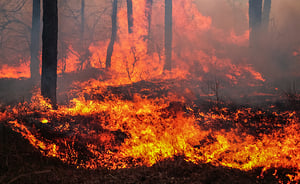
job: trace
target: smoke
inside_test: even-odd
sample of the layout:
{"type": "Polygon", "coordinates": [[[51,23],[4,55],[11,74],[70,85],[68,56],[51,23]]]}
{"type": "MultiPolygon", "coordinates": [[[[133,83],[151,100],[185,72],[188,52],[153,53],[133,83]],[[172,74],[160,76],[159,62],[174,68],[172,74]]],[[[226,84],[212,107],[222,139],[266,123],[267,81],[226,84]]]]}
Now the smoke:
{"type": "MultiPolygon", "coordinates": [[[[216,85],[224,96],[235,96],[239,98],[247,93],[255,86],[255,90],[261,89],[265,93],[274,93],[275,87],[287,91],[294,81],[300,81],[300,76],[297,70],[300,66],[300,39],[299,35],[300,29],[300,2],[296,0],[272,0],[269,29],[262,31],[259,43],[255,49],[249,49],[249,31],[248,0],[173,0],[173,60],[175,68],[186,71],[181,74],[186,77],[186,73],[199,82],[205,90],[194,91],[195,93],[216,94],[216,85]]],[[[106,51],[111,32],[111,1],[86,0],[85,13],[85,32],[81,38],[80,33],[81,28],[80,15],[81,1],[77,0],[71,3],[67,1],[61,1],[59,5],[59,38],[58,42],[59,50],[59,73],[77,72],[90,67],[100,69],[105,67],[105,62],[106,51]]],[[[164,60],[164,18],[164,0],[153,0],[151,31],[151,43],[147,45],[147,20],[145,16],[145,1],[138,1],[133,1],[134,31],[132,35],[128,37],[126,17],[126,1],[119,1],[118,32],[115,48],[112,59],[112,67],[124,74],[126,81],[131,80],[131,82],[150,79],[162,73],[162,64],[164,60]],[[150,53],[148,47],[150,44],[150,53]]],[[[5,45],[11,47],[15,45],[22,48],[26,53],[22,55],[29,61],[29,45],[26,39],[17,40],[8,38],[2,31],[0,38],[10,43],[5,45]]],[[[2,48],[0,61],[2,66],[7,66],[20,61],[12,52],[5,52],[2,48]]],[[[18,14],[18,19],[30,26],[31,3],[26,3],[18,14]]],[[[28,37],[30,31],[22,29],[23,33],[28,37]]],[[[9,28],[17,29],[18,23],[9,28]]],[[[296,87],[300,86],[296,83],[296,87]]]]}
{"type": "MultiPolygon", "coordinates": [[[[300,2],[296,0],[289,0],[285,1],[277,0],[272,0],[270,19],[268,30],[262,30],[259,43],[256,49],[245,50],[241,47],[236,47],[225,45],[223,50],[226,52],[226,56],[232,59],[236,63],[245,62],[251,65],[267,79],[265,86],[271,86],[286,91],[290,90],[292,84],[296,87],[296,91],[300,89],[298,69],[300,68],[300,56],[299,58],[300,39],[299,35],[300,29],[300,24],[298,23],[300,20],[300,2]]],[[[196,3],[200,11],[203,15],[211,17],[212,21],[212,27],[225,33],[233,30],[235,34],[241,36],[245,31],[249,29],[248,5],[248,1],[226,0],[215,0],[213,1],[197,0],[196,3]]],[[[218,49],[218,43],[213,46],[218,49]]],[[[209,42],[212,43],[214,39],[210,39],[209,42]]]]}

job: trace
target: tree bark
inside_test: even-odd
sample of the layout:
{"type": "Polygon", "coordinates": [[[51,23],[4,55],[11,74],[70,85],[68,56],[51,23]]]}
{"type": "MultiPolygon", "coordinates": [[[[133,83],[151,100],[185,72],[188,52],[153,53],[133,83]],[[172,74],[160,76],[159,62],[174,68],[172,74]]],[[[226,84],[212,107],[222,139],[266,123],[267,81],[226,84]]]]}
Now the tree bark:
{"type": "Polygon", "coordinates": [[[270,13],[271,9],[271,0],[264,0],[263,12],[262,17],[262,23],[264,30],[267,30],[269,26],[270,13]]]}
{"type": "Polygon", "coordinates": [[[81,60],[80,66],[80,70],[83,70],[84,64],[84,63],[87,59],[86,54],[86,47],[84,39],[85,25],[85,0],[81,0],[81,8],[80,12],[81,12],[80,14],[81,18],[80,35],[80,47],[81,45],[80,49],[81,49],[79,53],[80,53],[80,62],[81,60]]]}
{"type": "Polygon", "coordinates": [[[172,0],[165,0],[165,59],[164,70],[168,70],[170,71],[172,67],[172,0]]]}
{"type": "Polygon", "coordinates": [[[57,0],[43,0],[43,28],[42,39],[43,43],[42,50],[42,72],[41,89],[41,93],[43,97],[50,99],[51,105],[52,103],[53,108],[57,108],[56,99],[57,77],[57,51],[58,29],[58,15],[57,0]]]}
{"type": "Polygon", "coordinates": [[[112,17],[112,30],[111,39],[107,50],[106,63],[106,69],[112,68],[111,67],[111,59],[113,51],[114,45],[116,39],[117,31],[117,12],[118,0],[114,0],[113,3],[113,9],[111,19],[112,17]]]}
{"type": "Polygon", "coordinates": [[[85,0],[81,0],[81,33],[80,31],[81,35],[81,41],[83,41],[85,28],[85,0]]]}
{"type": "Polygon", "coordinates": [[[127,0],[127,9],[128,25],[128,32],[130,35],[133,31],[133,9],[132,0],[127,0]]]}
{"type": "Polygon", "coordinates": [[[152,14],[152,10],[153,0],[147,0],[146,2],[146,6],[145,15],[147,19],[148,24],[147,31],[147,53],[150,53],[151,47],[151,28],[152,14]]]}
{"type": "Polygon", "coordinates": [[[249,19],[250,37],[250,47],[255,47],[256,44],[259,39],[260,29],[261,29],[262,15],[262,0],[249,0],[249,19]]]}
{"type": "Polygon", "coordinates": [[[36,82],[40,80],[40,68],[39,66],[40,62],[39,58],[40,42],[40,26],[41,22],[40,18],[41,6],[40,0],[33,0],[32,13],[32,20],[31,39],[31,43],[30,47],[31,57],[30,69],[31,77],[32,81],[36,82]]]}

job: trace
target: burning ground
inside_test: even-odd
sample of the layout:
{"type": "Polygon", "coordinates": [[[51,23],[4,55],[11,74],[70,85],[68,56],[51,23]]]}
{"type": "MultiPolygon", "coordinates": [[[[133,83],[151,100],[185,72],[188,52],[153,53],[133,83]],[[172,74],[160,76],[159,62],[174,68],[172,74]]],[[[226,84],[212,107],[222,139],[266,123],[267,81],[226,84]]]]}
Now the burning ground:
{"type": "MultiPolygon", "coordinates": [[[[225,180],[229,183],[237,178],[237,182],[247,181],[250,183],[258,181],[265,182],[290,182],[299,180],[299,130],[299,111],[294,111],[277,106],[262,108],[229,104],[198,99],[190,102],[186,99],[190,94],[179,93],[178,86],[185,82],[186,86],[189,81],[170,80],[161,81],[143,81],[127,85],[107,86],[109,82],[101,82],[97,80],[92,80],[86,83],[81,83],[68,92],[70,102],[65,105],[61,105],[57,110],[52,110],[50,104],[37,94],[33,96],[31,102],[25,102],[15,106],[2,108],[1,121],[8,127],[22,135],[35,149],[30,154],[42,155],[54,159],[38,158],[50,165],[46,176],[58,174],[51,165],[55,163],[67,168],[79,168],[71,171],[83,174],[87,172],[81,169],[93,169],[88,175],[92,175],[106,169],[105,174],[95,178],[95,180],[104,181],[120,182],[124,176],[129,174],[128,182],[174,181],[204,183],[225,180]],[[209,175],[219,174],[222,179],[213,180],[209,175]]],[[[10,156],[3,154],[2,159],[8,163],[3,165],[2,170],[15,162],[8,159],[10,156]]],[[[12,176],[9,172],[1,178],[8,183],[12,176]]],[[[62,179],[67,175],[60,175],[57,179],[62,179]]],[[[34,171],[30,176],[35,175],[34,171]]]]}

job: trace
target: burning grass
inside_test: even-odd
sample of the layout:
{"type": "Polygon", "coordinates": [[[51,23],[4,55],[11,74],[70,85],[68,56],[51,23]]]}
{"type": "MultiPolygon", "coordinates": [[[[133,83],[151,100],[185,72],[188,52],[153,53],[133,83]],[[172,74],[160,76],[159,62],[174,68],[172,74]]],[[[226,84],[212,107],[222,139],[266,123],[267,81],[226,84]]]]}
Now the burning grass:
{"type": "MultiPolygon", "coordinates": [[[[94,87],[92,82],[78,86],[70,91],[71,101],[66,105],[59,106],[58,110],[52,110],[50,105],[41,97],[37,93],[30,102],[25,102],[13,107],[5,107],[1,114],[1,121],[23,136],[37,150],[44,156],[51,158],[55,158],[72,167],[86,169],[112,169],[117,171],[108,171],[114,173],[131,172],[138,168],[143,168],[150,171],[162,163],[168,163],[166,167],[171,169],[178,159],[183,163],[187,170],[195,167],[197,171],[204,166],[213,169],[219,168],[226,173],[237,172],[241,177],[246,176],[252,177],[252,181],[261,179],[271,171],[275,175],[271,178],[278,181],[299,181],[300,162],[299,151],[299,111],[279,111],[274,108],[236,107],[231,105],[219,103],[208,108],[199,101],[195,103],[187,103],[183,97],[178,99],[178,94],[172,93],[170,85],[163,84],[164,89],[157,83],[153,83],[153,88],[143,88],[150,85],[150,81],[116,87],[105,85],[94,87]],[[257,178],[248,175],[252,172],[256,173],[257,178]],[[141,91],[136,87],[142,84],[141,91]]],[[[172,177],[166,177],[171,181],[172,177]]],[[[180,170],[180,163],[177,170],[180,170]]]]}

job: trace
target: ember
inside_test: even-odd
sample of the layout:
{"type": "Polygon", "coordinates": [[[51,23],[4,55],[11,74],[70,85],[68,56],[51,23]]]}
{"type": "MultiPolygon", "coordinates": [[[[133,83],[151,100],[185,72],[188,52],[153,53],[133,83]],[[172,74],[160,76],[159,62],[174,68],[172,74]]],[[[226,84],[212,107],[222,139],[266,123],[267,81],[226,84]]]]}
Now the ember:
{"type": "MultiPolygon", "coordinates": [[[[111,4],[82,0],[78,5],[70,5],[67,1],[58,5],[58,24],[60,36],[57,63],[52,63],[57,56],[47,58],[53,47],[44,45],[52,43],[44,41],[44,36],[51,33],[43,32],[43,53],[31,47],[31,60],[27,62],[26,56],[19,62],[19,66],[4,64],[0,67],[0,83],[7,84],[7,79],[17,79],[15,83],[20,84],[24,81],[30,85],[31,98],[25,97],[23,101],[1,98],[0,115],[1,126],[9,127],[13,131],[18,133],[45,158],[54,158],[70,167],[89,170],[105,169],[117,171],[142,167],[154,168],[160,164],[179,161],[178,168],[185,164],[189,167],[230,168],[233,172],[254,173],[256,182],[271,174],[274,180],[279,183],[296,183],[300,181],[300,98],[296,82],[292,82],[290,89],[283,89],[278,78],[271,75],[260,62],[274,60],[273,52],[279,51],[291,61],[290,68],[296,67],[299,60],[299,43],[282,50],[281,40],[272,44],[272,38],[275,34],[265,28],[269,21],[268,5],[269,1],[265,0],[259,21],[253,12],[258,11],[252,0],[248,3],[238,3],[234,1],[222,1],[221,5],[229,12],[229,17],[243,16],[242,20],[237,20],[237,25],[246,20],[250,22],[250,28],[243,26],[233,27],[227,17],[223,20],[229,24],[224,27],[215,11],[204,10],[199,6],[215,7],[214,3],[189,0],[164,1],[140,0],[127,1],[127,6],[116,0],[111,4]],[[67,36],[66,30],[70,32],[72,16],[81,18],[80,34],[67,36]],[[92,7],[96,5],[105,10],[112,6],[111,17],[105,14],[98,18],[91,16],[85,16],[87,10],[98,16],[98,12],[92,7]],[[112,20],[112,27],[96,28],[100,18],[104,21],[112,20]],[[99,34],[111,29],[111,35],[107,37],[99,34]],[[41,85],[37,84],[39,74],[42,79],[41,85]],[[165,23],[160,19],[165,11],[165,23]],[[71,16],[65,14],[72,12],[71,16]]],[[[284,71],[281,80],[297,79],[297,73],[284,71]]],[[[44,8],[53,6],[57,8],[57,1],[44,0],[44,8]]],[[[8,85],[3,91],[1,97],[9,93],[12,87],[8,85]]],[[[25,0],[18,11],[29,8],[25,0]]],[[[269,69],[279,73],[276,65],[269,69]]],[[[5,9],[15,7],[5,3],[5,9]]],[[[0,180],[9,182],[5,175],[0,180]]],[[[34,173],[47,174],[48,170],[34,173]]],[[[18,91],[27,90],[17,86],[18,91]]],[[[280,3],[275,2],[273,6],[278,7],[280,3]]],[[[14,182],[18,177],[9,181],[14,182]]]]}

